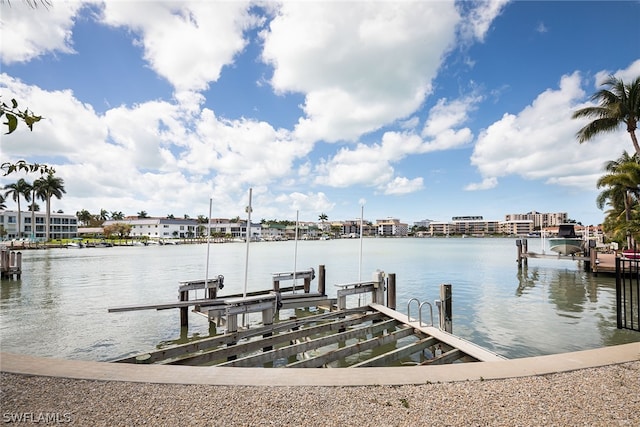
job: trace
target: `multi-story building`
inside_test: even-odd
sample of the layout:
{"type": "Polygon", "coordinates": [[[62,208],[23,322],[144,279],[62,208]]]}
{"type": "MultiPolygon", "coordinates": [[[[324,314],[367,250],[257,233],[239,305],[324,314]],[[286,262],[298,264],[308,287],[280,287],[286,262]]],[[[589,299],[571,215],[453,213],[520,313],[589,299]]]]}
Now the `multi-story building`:
{"type": "MultiPolygon", "coordinates": [[[[247,233],[247,220],[235,220],[233,221],[225,219],[211,219],[210,225],[211,233],[226,236],[230,236],[234,239],[246,239],[247,233]]],[[[252,240],[260,240],[262,237],[262,226],[258,223],[251,223],[250,230],[250,235],[252,240]]]]}
{"type": "Polygon", "coordinates": [[[525,214],[509,214],[505,215],[505,221],[515,221],[532,220],[534,229],[539,230],[546,227],[557,226],[568,221],[568,215],[566,212],[548,213],[543,213],[532,211],[525,214]]]}
{"type": "Polygon", "coordinates": [[[449,235],[451,232],[451,228],[452,224],[448,222],[438,221],[432,221],[429,225],[429,233],[431,236],[444,235],[449,235]]]}
{"type": "Polygon", "coordinates": [[[123,223],[131,226],[130,237],[147,237],[151,239],[191,238],[196,237],[198,222],[194,219],[168,218],[153,217],[147,218],[131,217],[127,217],[122,220],[108,220],[103,223],[103,227],[117,223],[123,223]]]}
{"type": "MultiPolygon", "coordinates": [[[[3,238],[8,240],[22,238],[28,239],[32,241],[44,241],[46,238],[46,213],[42,212],[33,212],[35,224],[32,224],[32,212],[28,211],[22,211],[19,213],[20,217],[20,226],[21,230],[18,230],[18,212],[10,210],[0,211],[0,224],[4,229],[6,233],[3,238]]],[[[78,236],[78,226],[76,216],[62,213],[50,213],[49,236],[50,239],[66,239],[78,236]]]]}
{"type": "Polygon", "coordinates": [[[492,220],[484,220],[482,216],[477,217],[453,217],[452,226],[450,232],[456,234],[478,236],[482,236],[488,234],[494,234],[498,232],[498,221],[492,220]]]}
{"type": "Polygon", "coordinates": [[[377,219],[375,225],[377,229],[377,234],[380,236],[387,236],[402,237],[408,235],[408,224],[405,223],[401,223],[399,219],[391,218],[385,219],[377,219]]]}
{"type": "Polygon", "coordinates": [[[534,231],[534,224],[533,220],[513,220],[509,221],[499,222],[499,229],[501,233],[509,235],[526,235],[534,231]]]}

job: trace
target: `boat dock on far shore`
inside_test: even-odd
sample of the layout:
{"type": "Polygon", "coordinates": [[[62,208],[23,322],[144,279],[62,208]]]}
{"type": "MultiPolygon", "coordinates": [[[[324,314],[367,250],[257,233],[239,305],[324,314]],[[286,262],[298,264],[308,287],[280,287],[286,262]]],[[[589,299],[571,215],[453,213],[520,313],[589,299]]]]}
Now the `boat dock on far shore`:
{"type": "Polygon", "coordinates": [[[600,273],[609,274],[616,274],[616,258],[622,258],[624,254],[617,252],[600,252],[592,245],[586,245],[582,253],[565,254],[557,253],[539,253],[528,251],[528,243],[526,239],[516,239],[517,253],[517,262],[519,267],[526,266],[529,258],[582,261],[584,266],[584,270],[596,274],[600,273]]]}

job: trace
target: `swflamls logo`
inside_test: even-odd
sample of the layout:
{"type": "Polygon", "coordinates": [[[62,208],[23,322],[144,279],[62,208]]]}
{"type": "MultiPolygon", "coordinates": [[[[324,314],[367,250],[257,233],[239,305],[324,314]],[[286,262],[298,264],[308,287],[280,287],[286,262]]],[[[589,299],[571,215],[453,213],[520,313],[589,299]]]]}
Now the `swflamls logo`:
{"type": "Polygon", "coordinates": [[[2,419],[4,424],[13,423],[59,424],[70,423],[73,421],[71,413],[47,412],[4,412],[2,419]]]}

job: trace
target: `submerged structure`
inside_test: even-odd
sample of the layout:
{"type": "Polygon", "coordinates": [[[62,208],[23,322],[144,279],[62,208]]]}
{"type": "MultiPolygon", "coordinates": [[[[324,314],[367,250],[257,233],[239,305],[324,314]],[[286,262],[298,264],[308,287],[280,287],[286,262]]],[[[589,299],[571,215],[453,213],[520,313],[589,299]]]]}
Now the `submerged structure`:
{"type": "Polygon", "coordinates": [[[220,277],[212,281],[182,282],[179,288],[179,301],[165,304],[111,308],[111,312],[148,309],[178,308],[184,314],[189,307],[224,332],[197,341],[120,359],[115,362],[244,367],[336,367],[409,366],[466,362],[505,360],[501,356],[447,332],[451,330],[451,285],[441,285],[441,299],[434,302],[437,309],[437,325],[434,325],[433,304],[413,298],[407,302],[407,315],[395,311],[395,275],[376,271],[371,281],[335,285],[338,289],[336,298],[329,298],[325,293],[324,266],[319,266],[318,291],[311,292],[310,285],[315,276],[314,269],[288,273],[277,273],[273,275],[272,289],[240,295],[217,296],[222,283],[220,277]],[[204,289],[207,298],[189,300],[189,293],[204,289]],[[293,287],[280,287],[282,281],[294,280],[293,287]],[[304,286],[296,286],[296,279],[304,280],[304,286]],[[428,307],[428,318],[423,319],[423,313],[428,307]]]}

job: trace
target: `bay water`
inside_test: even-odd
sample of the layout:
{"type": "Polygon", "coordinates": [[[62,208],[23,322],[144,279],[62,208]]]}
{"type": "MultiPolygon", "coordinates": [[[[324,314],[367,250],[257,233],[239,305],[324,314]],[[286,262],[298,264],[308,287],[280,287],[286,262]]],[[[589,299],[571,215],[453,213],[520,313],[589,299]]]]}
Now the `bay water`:
{"type": "MultiPolygon", "coordinates": [[[[406,314],[408,301],[412,298],[433,303],[439,296],[440,283],[451,283],[453,291],[453,333],[508,358],[560,353],[640,341],[640,333],[616,329],[615,278],[584,272],[579,261],[551,259],[530,259],[526,268],[517,269],[515,240],[506,238],[404,238],[366,238],[319,241],[258,242],[249,244],[247,269],[247,245],[242,243],[210,244],[208,261],[206,244],[70,249],[23,250],[23,273],[20,280],[2,280],[0,296],[0,348],[6,352],[83,360],[106,361],[208,336],[213,332],[204,317],[189,312],[189,328],[180,328],[178,309],[108,313],[108,308],[127,305],[145,305],[177,301],[179,281],[204,279],[208,262],[209,278],[223,274],[225,286],[219,296],[242,293],[246,285],[247,291],[268,290],[272,285],[272,273],[326,267],[326,294],[335,298],[338,284],[369,281],[376,270],[397,274],[397,310],[406,314]]],[[[529,251],[541,252],[540,240],[529,239],[529,251]]],[[[411,306],[411,315],[417,318],[417,306],[411,306]]],[[[423,320],[429,317],[425,306],[423,320]]],[[[317,279],[312,282],[312,291],[317,285],[317,279]]]]}

